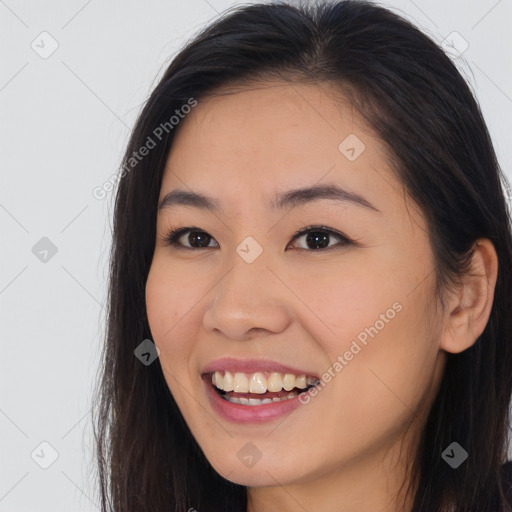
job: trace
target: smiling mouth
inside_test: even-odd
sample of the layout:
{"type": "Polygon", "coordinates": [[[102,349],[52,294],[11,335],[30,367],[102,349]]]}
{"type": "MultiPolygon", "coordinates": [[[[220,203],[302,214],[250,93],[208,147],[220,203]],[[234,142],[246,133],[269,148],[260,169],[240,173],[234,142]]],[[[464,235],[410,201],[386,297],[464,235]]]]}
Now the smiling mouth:
{"type": "Polygon", "coordinates": [[[285,374],[274,372],[258,372],[249,374],[240,372],[235,373],[216,371],[209,373],[206,377],[213,388],[222,398],[231,403],[252,406],[263,405],[292,399],[307,391],[319,382],[319,378],[303,375],[285,374]]]}

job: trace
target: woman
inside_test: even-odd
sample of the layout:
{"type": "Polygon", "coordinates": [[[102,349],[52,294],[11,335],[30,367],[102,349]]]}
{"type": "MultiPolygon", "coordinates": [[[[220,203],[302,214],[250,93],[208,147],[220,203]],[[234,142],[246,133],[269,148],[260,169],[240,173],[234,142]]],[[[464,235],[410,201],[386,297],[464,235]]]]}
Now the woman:
{"type": "Polygon", "coordinates": [[[505,465],[512,379],[512,238],[501,173],[482,114],[466,83],[441,49],[411,24],[387,10],[365,2],[341,1],[303,6],[257,4],[232,10],[201,32],[174,59],[141,112],[126,151],[116,202],[111,260],[110,306],[96,429],[102,502],[104,510],[251,512],[306,510],[341,511],[509,511],[510,465],[505,465]]]}

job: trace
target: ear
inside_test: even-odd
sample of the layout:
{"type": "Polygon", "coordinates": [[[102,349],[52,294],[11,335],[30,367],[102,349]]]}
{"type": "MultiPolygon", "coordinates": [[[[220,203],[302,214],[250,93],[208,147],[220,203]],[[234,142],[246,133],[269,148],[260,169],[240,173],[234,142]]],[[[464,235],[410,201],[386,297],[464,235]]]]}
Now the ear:
{"type": "Polygon", "coordinates": [[[451,292],[449,298],[446,302],[446,310],[445,323],[440,348],[451,353],[459,353],[472,346],[484,330],[489,318],[493,302],[498,269],[498,258],[493,244],[489,239],[481,238],[476,241],[473,247],[473,254],[469,270],[462,278],[462,284],[456,290],[451,292]]]}

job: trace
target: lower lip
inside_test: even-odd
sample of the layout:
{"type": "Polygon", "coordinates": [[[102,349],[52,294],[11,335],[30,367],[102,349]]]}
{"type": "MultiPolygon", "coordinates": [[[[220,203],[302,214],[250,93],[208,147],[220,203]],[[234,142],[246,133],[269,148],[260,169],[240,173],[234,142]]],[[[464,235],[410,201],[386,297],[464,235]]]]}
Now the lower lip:
{"type": "Polygon", "coordinates": [[[300,394],[291,399],[287,399],[282,401],[252,406],[232,403],[224,399],[209,383],[208,379],[203,379],[205,384],[208,397],[213,408],[219,415],[230,421],[240,423],[255,423],[268,422],[280,417],[294,410],[301,405],[303,405],[299,399],[300,394]]]}

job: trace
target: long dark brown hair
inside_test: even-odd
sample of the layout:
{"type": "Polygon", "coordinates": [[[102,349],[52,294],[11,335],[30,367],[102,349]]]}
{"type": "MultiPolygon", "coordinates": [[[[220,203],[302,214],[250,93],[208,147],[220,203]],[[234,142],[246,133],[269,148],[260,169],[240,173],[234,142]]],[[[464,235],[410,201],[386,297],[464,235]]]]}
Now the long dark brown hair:
{"type": "Polygon", "coordinates": [[[168,388],[158,359],[146,367],[133,352],[144,339],[152,339],[146,312],[145,286],[155,246],[157,205],[167,155],[179,126],[170,121],[173,115],[228,84],[248,84],[259,79],[314,83],[325,82],[335,83],[383,140],[393,161],[396,175],[426,216],[435,257],[438,288],[440,293],[465,272],[473,243],[482,236],[492,240],[500,262],[492,312],[486,328],[474,345],[458,355],[449,354],[439,391],[428,416],[414,468],[420,483],[415,493],[414,512],[496,512],[504,498],[500,468],[506,460],[509,429],[509,406],[512,389],[512,241],[510,215],[504,192],[505,175],[501,172],[481,110],[463,78],[441,48],[412,24],[388,10],[365,1],[346,0],[295,5],[259,4],[231,9],[203,30],[175,56],[138,116],[125,154],[115,199],[106,335],[93,416],[100,497],[104,512],[188,512],[245,512],[247,503],[247,488],[222,479],[212,468],[188,428],[168,388]],[[453,470],[440,455],[455,440],[469,453],[467,461],[453,470]]]}

